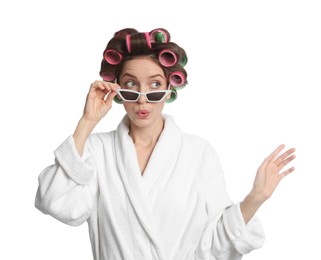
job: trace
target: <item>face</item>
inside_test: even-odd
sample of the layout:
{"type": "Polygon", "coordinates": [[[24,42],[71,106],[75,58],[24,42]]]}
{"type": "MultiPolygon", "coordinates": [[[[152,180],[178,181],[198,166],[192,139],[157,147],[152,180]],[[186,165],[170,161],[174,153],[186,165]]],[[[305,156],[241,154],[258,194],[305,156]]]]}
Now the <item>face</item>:
{"type": "MultiPolygon", "coordinates": [[[[128,61],[124,65],[122,71],[119,77],[118,83],[122,89],[127,89],[141,92],[145,92],[161,90],[166,90],[168,86],[166,77],[162,69],[151,57],[144,56],[142,57],[138,57],[128,61]]],[[[153,127],[163,121],[161,112],[162,112],[165,102],[170,97],[170,93],[165,99],[157,103],[148,102],[145,96],[142,94],[136,102],[123,102],[123,104],[131,123],[136,127],[140,128],[153,127]]]]}

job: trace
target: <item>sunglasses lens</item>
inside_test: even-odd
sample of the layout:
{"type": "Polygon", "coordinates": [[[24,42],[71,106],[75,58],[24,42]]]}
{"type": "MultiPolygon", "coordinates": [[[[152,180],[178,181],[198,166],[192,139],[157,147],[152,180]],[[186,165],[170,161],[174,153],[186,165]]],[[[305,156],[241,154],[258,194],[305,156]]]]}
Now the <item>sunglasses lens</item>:
{"type": "Polygon", "coordinates": [[[159,101],[165,96],[166,92],[150,92],[152,93],[147,93],[146,95],[148,100],[151,101],[159,101]]]}
{"type": "Polygon", "coordinates": [[[137,99],[139,95],[138,93],[135,93],[127,91],[120,91],[120,93],[123,99],[133,101],[137,100],[137,99]]]}

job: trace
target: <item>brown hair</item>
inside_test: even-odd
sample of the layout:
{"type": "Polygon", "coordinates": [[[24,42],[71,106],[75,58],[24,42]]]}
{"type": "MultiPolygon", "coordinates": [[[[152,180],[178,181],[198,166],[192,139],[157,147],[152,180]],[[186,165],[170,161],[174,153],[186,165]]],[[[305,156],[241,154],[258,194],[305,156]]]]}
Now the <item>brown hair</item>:
{"type": "Polygon", "coordinates": [[[113,38],[108,43],[104,51],[104,56],[101,63],[100,76],[106,81],[115,82],[121,73],[124,63],[128,60],[140,56],[151,56],[160,66],[163,70],[172,89],[172,100],[176,99],[177,94],[176,90],[184,87],[187,83],[187,74],[184,67],[187,62],[187,56],[183,48],[182,48],[175,43],[170,41],[170,35],[168,31],[162,28],[155,29],[147,33],[142,33],[132,28],[125,28],[115,33],[113,38]]]}

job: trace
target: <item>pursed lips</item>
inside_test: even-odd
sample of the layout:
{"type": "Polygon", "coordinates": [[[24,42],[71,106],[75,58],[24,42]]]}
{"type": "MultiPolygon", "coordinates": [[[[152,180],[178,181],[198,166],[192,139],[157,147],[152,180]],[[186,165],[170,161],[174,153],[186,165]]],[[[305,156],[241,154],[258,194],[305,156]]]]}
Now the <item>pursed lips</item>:
{"type": "Polygon", "coordinates": [[[148,110],[144,109],[141,109],[136,112],[136,113],[138,117],[142,118],[146,118],[149,114],[150,112],[148,110]]]}

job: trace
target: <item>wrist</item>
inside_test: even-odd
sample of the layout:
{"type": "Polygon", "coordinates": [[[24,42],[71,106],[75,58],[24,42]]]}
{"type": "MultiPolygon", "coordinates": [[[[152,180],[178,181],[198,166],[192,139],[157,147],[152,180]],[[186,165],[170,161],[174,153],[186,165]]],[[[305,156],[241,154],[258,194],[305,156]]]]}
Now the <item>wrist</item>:
{"type": "Polygon", "coordinates": [[[253,216],[254,216],[257,211],[265,201],[261,196],[254,191],[251,191],[244,199],[240,204],[240,207],[245,223],[248,223],[253,216]]]}
{"type": "Polygon", "coordinates": [[[260,191],[253,188],[249,194],[248,195],[248,196],[254,204],[258,204],[260,205],[264,203],[269,197],[264,194],[264,192],[260,192],[260,191]]]}
{"type": "Polygon", "coordinates": [[[87,139],[95,127],[98,122],[92,121],[82,117],[79,121],[77,126],[74,132],[73,137],[79,154],[82,155],[85,143],[87,139]]]}
{"type": "Polygon", "coordinates": [[[90,127],[91,126],[96,126],[98,124],[99,120],[96,120],[91,118],[87,116],[85,115],[87,114],[83,114],[79,121],[79,123],[83,124],[82,125],[90,127]]]}

